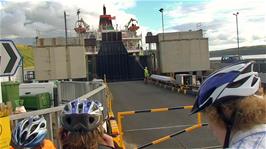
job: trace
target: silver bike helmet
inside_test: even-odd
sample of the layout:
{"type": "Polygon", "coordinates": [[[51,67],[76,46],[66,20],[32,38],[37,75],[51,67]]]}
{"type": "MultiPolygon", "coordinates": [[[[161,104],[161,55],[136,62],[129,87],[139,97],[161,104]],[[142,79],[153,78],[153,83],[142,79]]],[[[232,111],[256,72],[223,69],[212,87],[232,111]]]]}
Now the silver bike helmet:
{"type": "Polygon", "coordinates": [[[35,147],[42,143],[42,142],[45,138],[47,134],[46,124],[46,120],[42,117],[37,116],[33,116],[19,122],[14,129],[12,135],[12,139],[15,146],[22,147],[35,147]]]}
{"type": "Polygon", "coordinates": [[[103,116],[103,107],[101,103],[97,101],[91,100],[86,100],[76,99],[66,104],[61,115],[61,123],[63,127],[67,130],[72,131],[91,131],[98,127],[99,125],[103,124],[104,119],[103,116]]]}

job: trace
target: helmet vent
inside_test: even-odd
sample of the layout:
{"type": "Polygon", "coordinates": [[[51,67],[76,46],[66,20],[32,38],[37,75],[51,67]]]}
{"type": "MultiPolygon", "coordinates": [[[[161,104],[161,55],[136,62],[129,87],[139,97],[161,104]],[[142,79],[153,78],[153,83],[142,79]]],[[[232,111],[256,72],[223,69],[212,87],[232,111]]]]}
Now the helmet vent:
{"type": "Polygon", "coordinates": [[[92,102],[87,102],[87,107],[90,107],[91,103],[92,102]]]}
{"type": "Polygon", "coordinates": [[[39,126],[36,124],[31,127],[30,132],[32,132],[39,126]]]}
{"type": "Polygon", "coordinates": [[[98,108],[98,106],[94,104],[92,108],[92,111],[96,111],[98,108]]]}
{"type": "Polygon", "coordinates": [[[37,138],[35,137],[39,134],[38,133],[34,133],[32,134],[31,134],[29,138],[25,141],[25,144],[30,142],[31,141],[35,139],[33,138],[37,138]]]}
{"type": "Polygon", "coordinates": [[[45,128],[45,123],[42,123],[40,126],[40,128],[45,128]]]}
{"type": "Polygon", "coordinates": [[[26,131],[21,135],[22,136],[17,138],[21,138],[21,142],[24,142],[27,136],[27,131],[26,131]]]}
{"type": "Polygon", "coordinates": [[[83,104],[79,104],[78,107],[78,112],[81,113],[82,113],[83,108],[83,104]]]}
{"type": "Polygon", "coordinates": [[[253,65],[250,65],[244,69],[241,73],[241,74],[245,74],[246,73],[252,72],[251,66],[253,65]]]}
{"type": "Polygon", "coordinates": [[[29,121],[26,121],[26,122],[23,127],[22,130],[24,130],[27,126],[28,128],[29,122],[29,121]]]}
{"type": "Polygon", "coordinates": [[[255,76],[252,81],[251,87],[252,85],[253,87],[258,80],[257,76],[256,78],[255,76]]]}
{"type": "Polygon", "coordinates": [[[65,106],[64,109],[65,111],[69,112],[70,108],[69,110],[69,106],[65,106]]]}
{"type": "Polygon", "coordinates": [[[16,134],[16,138],[20,138],[20,129],[19,127],[16,134]]]}
{"type": "Polygon", "coordinates": [[[89,117],[89,122],[92,123],[96,120],[95,119],[94,117],[89,117]]]}
{"type": "Polygon", "coordinates": [[[244,84],[248,79],[250,77],[246,77],[242,79],[235,82],[230,83],[227,87],[228,88],[237,88],[244,84]]]}

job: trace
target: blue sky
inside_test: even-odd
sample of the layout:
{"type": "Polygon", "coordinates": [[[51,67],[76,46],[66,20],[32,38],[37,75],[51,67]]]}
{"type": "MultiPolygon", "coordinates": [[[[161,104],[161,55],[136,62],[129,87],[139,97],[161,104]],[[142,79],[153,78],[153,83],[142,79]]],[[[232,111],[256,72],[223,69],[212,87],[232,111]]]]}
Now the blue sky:
{"type": "Polygon", "coordinates": [[[161,14],[158,10],[164,7],[164,16],[165,32],[170,32],[194,30],[203,29],[205,37],[209,38],[209,50],[216,50],[230,48],[234,48],[237,46],[236,41],[236,25],[234,13],[238,11],[240,46],[266,45],[266,0],[175,0],[97,0],[51,0],[47,1],[43,0],[0,0],[0,15],[1,23],[0,38],[19,38],[40,36],[41,37],[53,37],[64,36],[63,12],[66,11],[69,31],[69,35],[74,36],[76,35],[73,29],[77,18],[76,13],[77,9],[81,9],[81,16],[90,26],[92,30],[98,29],[99,17],[102,13],[102,7],[104,3],[107,8],[107,13],[117,17],[112,24],[118,24],[119,29],[123,29],[124,27],[131,18],[137,19],[140,26],[138,33],[144,35],[150,31],[156,34],[162,31],[161,20],[161,14]]]}
{"type": "Polygon", "coordinates": [[[159,12],[159,9],[162,8],[164,9],[164,22],[165,28],[168,28],[172,26],[169,23],[172,18],[167,15],[166,16],[167,11],[175,9],[175,5],[180,5],[184,8],[189,9],[187,10],[192,9],[195,5],[199,6],[208,2],[205,0],[181,0],[177,1],[171,0],[140,0],[136,1],[136,6],[125,10],[128,13],[135,14],[138,19],[139,19],[140,25],[147,26],[154,30],[161,30],[162,28],[162,24],[161,12],[159,12]]]}
{"type": "MultiPolygon", "coordinates": [[[[166,6],[166,5],[165,1],[137,1],[135,7],[124,10],[128,13],[135,14],[135,15],[138,19],[140,25],[147,26],[154,30],[157,30],[161,28],[161,14],[158,10],[161,8],[165,8],[166,6]]],[[[164,17],[165,24],[167,22],[168,18],[166,17],[164,17]]],[[[175,2],[171,2],[169,3],[173,3],[175,2]]]]}

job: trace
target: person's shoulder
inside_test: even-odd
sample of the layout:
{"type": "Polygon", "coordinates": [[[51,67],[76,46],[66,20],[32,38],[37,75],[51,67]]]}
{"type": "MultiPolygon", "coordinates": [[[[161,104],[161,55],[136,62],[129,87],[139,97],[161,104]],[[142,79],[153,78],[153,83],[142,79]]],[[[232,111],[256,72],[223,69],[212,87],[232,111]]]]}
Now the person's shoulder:
{"type": "Polygon", "coordinates": [[[261,125],[260,127],[256,127],[258,128],[256,129],[254,129],[248,133],[245,133],[249,135],[246,135],[238,136],[238,141],[233,144],[232,144],[231,148],[234,149],[251,149],[249,148],[257,149],[266,148],[266,131],[261,125]],[[257,129],[259,128],[261,129],[257,129]]]}
{"type": "Polygon", "coordinates": [[[54,144],[51,140],[47,139],[46,138],[43,142],[43,146],[42,149],[56,149],[54,144]]]}

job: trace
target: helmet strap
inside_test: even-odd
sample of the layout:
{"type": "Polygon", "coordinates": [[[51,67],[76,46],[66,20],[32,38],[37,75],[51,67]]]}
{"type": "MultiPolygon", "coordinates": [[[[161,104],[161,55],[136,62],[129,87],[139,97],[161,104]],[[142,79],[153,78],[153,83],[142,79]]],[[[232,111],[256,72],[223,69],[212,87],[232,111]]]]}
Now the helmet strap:
{"type": "Polygon", "coordinates": [[[237,109],[233,111],[230,117],[228,118],[225,114],[222,106],[217,106],[216,108],[218,113],[220,117],[223,121],[226,127],[226,134],[225,136],[223,148],[227,148],[229,147],[230,137],[232,130],[232,129],[234,125],[238,109],[237,111],[237,109]]]}

